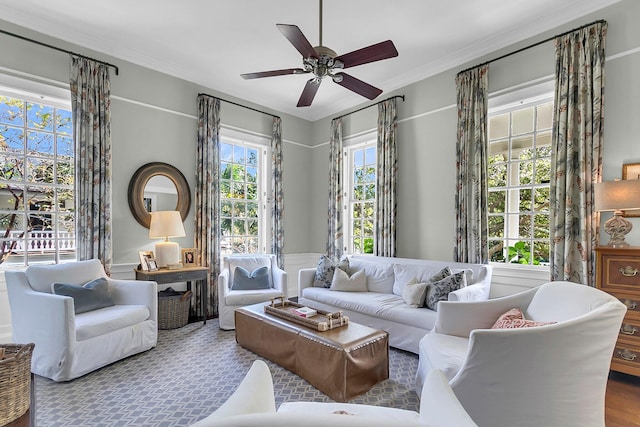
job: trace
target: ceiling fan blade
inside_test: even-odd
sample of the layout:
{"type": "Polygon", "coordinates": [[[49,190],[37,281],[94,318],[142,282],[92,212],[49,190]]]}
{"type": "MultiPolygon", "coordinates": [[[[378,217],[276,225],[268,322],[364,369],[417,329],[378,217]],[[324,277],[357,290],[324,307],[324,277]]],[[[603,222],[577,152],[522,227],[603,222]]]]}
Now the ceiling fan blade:
{"type": "Polygon", "coordinates": [[[382,42],[336,57],[335,60],[339,60],[344,64],[343,68],[347,68],[386,59],[398,56],[398,53],[391,39],[386,41],[382,42]]]}
{"type": "Polygon", "coordinates": [[[297,104],[297,107],[301,107],[310,106],[317,92],[321,82],[322,81],[318,79],[315,78],[308,80],[302,93],[297,104]]]}
{"type": "Polygon", "coordinates": [[[298,26],[294,25],[284,24],[275,24],[281,32],[300,53],[302,54],[303,58],[307,58],[312,57],[317,58],[317,54],[315,50],[308,40],[301,31],[298,26]]]}
{"type": "Polygon", "coordinates": [[[294,74],[303,74],[308,72],[303,69],[299,68],[289,68],[291,69],[271,70],[273,71],[257,72],[251,73],[241,74],[241,77],[245,79],[252,79],[259,78],[276,76],[294,74]]]}
{"type": "Polygon", "coordinates": [[[384,91],[375,87],[346,73],[336,73],[334,77],[334,82],[354,92],[371,100],[375,99],[379,95],[384,91]]]}

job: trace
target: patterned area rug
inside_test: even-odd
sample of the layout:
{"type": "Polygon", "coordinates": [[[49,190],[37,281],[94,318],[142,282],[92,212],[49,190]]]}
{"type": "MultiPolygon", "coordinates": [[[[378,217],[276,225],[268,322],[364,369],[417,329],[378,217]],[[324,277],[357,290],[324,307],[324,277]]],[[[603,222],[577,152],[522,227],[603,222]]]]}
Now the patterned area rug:
{"type": "MultiPolygon", "coordinates": [[[[220,331],[217,318],[206,323],[193,323],[179,329],[159,331],[158,346],[150,351],[130,357],[67,383],[57,383],[42,377],[36,377],[36,420],[39,427],[73,426],[78,427],[144,426],[187,426],[207,416],[223,403],[236,388],[253,362],[258,356],[236,344],[234,331],[220,331]]],[[[391,348],[390,355],[390,378],[351,402],[414,410],[418,410],[419,400],[414,390],[414,380],[419,356],[391,348]]],[[[277,406],[286,401],[307,401],[332,402],[329,398],[301,378],[271,362],[267,361],[272,373],[277,406]]]]}

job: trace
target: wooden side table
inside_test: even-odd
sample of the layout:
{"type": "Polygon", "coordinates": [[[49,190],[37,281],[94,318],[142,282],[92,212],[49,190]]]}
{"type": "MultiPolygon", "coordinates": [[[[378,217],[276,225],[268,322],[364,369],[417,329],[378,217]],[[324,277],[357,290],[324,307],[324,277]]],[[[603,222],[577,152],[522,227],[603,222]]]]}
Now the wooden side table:
{"type": "Polygon", "coordinates": [[[636,247],[617,248],[605,247],[599,247],[595,249],[597,254],[596,265],[596,287],[614,296],[627,306],[627,312],[623,320],[615,348],[611,365],[612,370],[633,375],[640,376],[640,248],[636,247]]]}
{"type": "Polygon", "coordinates": [[[187,282],[187,289],[191,291],[191,284],[193,280],[200,285],[201,311],[204,324],[206,324],[207,316],[208,284],[209,267],[186,267],[181,269],[169,269],[163,268],[153,271],[147,271],[139,269],[135,269],[136,280],[154,281],[159,284],[167,284],[179,282],[187,282]]]}

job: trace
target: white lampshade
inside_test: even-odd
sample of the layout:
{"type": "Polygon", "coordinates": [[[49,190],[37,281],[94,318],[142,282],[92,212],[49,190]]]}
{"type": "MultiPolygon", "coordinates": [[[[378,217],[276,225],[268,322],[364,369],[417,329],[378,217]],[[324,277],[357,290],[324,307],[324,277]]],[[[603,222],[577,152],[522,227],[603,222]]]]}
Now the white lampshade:
{"type": "Polygon", "coordinates": [[[594,209],[598,211],[614,211],[614,216],[605,222],[604,227],[605,232],[611,236],[608,246],[615,247],[625,247],[629,246],[623,237],[631,231],[632,227],[632,223],[623,217],[623,210],[635,210],[640,209],[640,180],[620,180],[616,181],[603,182],[594,184],[594,209]]]}
{"type": "Polygon", "coordinates": [[[180,249],[178,243],[169,241],[169,237],[183,237],[186,235],[181,216],[179,211],[155,211],[151,213],[151,219],[149,231],[149,238],[161,238],[166,239],[162,242],[158,242],[155,247],[156,257],[156,262],[159,267],[166,267],[171,264],[176,264],[180,262],[180,249]]]}
{"type": "Polygon", "coordinates": [[[632,210],[640,208],[640,180],[620,180],[614,181],[594,183],[595,201],[595,210],[600,211],[632,210]]]}

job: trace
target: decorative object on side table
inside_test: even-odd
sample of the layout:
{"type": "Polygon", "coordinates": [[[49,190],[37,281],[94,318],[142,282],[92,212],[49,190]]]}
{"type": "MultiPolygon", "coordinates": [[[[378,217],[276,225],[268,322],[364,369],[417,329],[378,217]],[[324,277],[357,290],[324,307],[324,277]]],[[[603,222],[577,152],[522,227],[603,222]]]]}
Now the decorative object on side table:
{"type": "Polygon", "coordinates": [[[154,256],[153,251],[140,251],[139,254],[140,265],[140,269],[144,270],[145,271],[149,271],[149,261],[151,260],[155,260],[154,256]]]}
{"type": "Polygon", "coordinates": [[[184,237],[186,234],[179,211],[156,211],[151,213],[151,221],[149,231],[149,238],[163,238],[164,241],[156,243],[155,249],[157,266],[161,268],[171,264],[176,264],[180,262],[180,249],[178,243],[169,241],[169,237],[184,237]]]}
{"type": "Polygon", "coordinates": [[[182,251],[182,262],[184,266],[195,266],[197,265],[196,260],[196,249],[194,248],[183,248],[182,251]]]}
{"type": "MultiPolygon", "coordinates": [[[[623,164],[622,171],[622,180],[640,180],[640,163],[634,163],[630,164],[623,164]]],[[[640,217],[640,210],[633,210],[629,211],[626,211],[622,214],[626,217],[640,217]]]]}
{"type": "Polygon", "coordinates": [[[632,227],[632,223],[623,217],[623,211],[636,210],[640,210],[640,180],[619,180],[617,181],[612,181],[596,183],[594,187],[595,192],[594,205],[595,210],[600,211],[614,211],[614,216],[605,222],[604,227],[605,232],[611,236],[610,240],[607,245],[611,247],[628,247],[629,245],[625,240],[625,235],[631,231],[632,227]]]}

